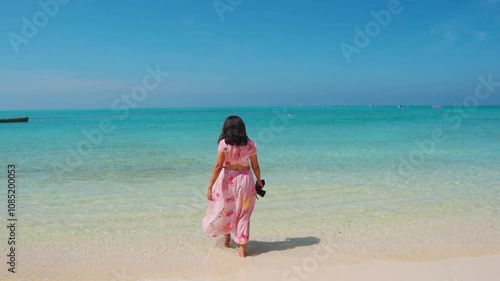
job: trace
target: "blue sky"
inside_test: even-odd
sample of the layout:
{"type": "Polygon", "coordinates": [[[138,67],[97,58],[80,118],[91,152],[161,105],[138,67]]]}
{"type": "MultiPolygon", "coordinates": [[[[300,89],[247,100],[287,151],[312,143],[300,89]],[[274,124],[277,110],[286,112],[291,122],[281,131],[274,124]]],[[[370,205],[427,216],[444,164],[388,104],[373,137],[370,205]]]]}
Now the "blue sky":
{"type": "MultiPolygon", "coordinates": [[[[341,42],[355,46],[355,26],[363,30],[374,18],[370,11],[388,10],[389,0],[347,0],[325,1],[278,0],[274,1],[250,0],[218,0],[218,7],[229,7],[221,20],[212,0],[184,0],[106,1],[60,0],[58,11],[30,38],[23,36],[24,16],[30,23],[45,10],[35,1],[2,1],[0,12],[0,109],[108,108],[115,99],[141,85],[147,66],[171,73],[163,82],[147,93],[147,97],[139,103],[140,107],[219,106],[326,105],[409,104],[421,105],[436,104],[460,104],[469,95],[474,94],[478,76],[492,74],[495,81],[500,81],[500,0],[453,1],[401,0],[398,14],[392,14],[389,23],[370,39],[370,43],[351,56],[348,63],[340,47],[341,42]],[[13,34],[25,38],[23,43],[11,44],[13,34]]],[[[481,104],[500,104],[500,88],[481,104]]],[[[40,0],[48,3],[55,0],[40,0]]]]}

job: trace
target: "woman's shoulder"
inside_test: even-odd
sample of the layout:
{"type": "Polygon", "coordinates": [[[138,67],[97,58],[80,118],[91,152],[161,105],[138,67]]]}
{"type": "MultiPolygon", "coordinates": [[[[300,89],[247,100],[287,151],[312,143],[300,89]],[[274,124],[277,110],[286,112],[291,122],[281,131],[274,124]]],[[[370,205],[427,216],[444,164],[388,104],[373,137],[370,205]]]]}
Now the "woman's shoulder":
{"type": "Polygon", "coordinates": [[[256,146],[256,144],[253,140],[249,138],[247,142],[247,146],[254,147],[256,146]]]}
{"type": "Polygon", "coordinates": [[[255,153],[256,149],[256,144],[253,140],[249,139],[248,139],[247,143],[247,147],[246,145],[248,151],[252,153],[255,153]]]}
{"type": "MultiPolygon", "coordinates": [[[[226,139],[221,139],[218,144],[219,148],[226,148],[231,147],[233,146],[238,147],[237,145],[235,146],[236,145],[227,144],[225,140],[226,139]]],[[[256,143],[252,140],[249,137],[246,145],[243,145],[243,147],[245,146],[247,147],[254,148],[256,147],[256,143]]]]}
{"type": "Polygon", "coordinates": [[[225,139],[221,139],[218,144],[218,150],[221,151],[222,151],[226,152],[228,149],[228,145],[226,144],[225,139]]]}

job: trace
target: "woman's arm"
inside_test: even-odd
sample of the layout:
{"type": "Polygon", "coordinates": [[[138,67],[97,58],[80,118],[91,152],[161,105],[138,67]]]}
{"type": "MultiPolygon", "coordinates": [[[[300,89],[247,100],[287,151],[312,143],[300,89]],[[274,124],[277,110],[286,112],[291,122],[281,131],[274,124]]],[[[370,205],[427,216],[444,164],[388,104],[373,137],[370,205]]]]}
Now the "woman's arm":
{"type": "Polygon", "coordinates": [[[225,153],[221,151],[218,151],[216,161],[214,165],[211,178],[208,186],[207,197],[209,201],[213,201],[212,194],[212,188],[222,169],[225,158],[225,153]]]}
{"type": "Polygon", "coordinates": [[[262,186],[260,168],[260,166],[259,166],[257,154],[255,154],[250,157],[251,162],[251,166],[254,173],[257,179],[256,179],[258,184],[261,186],[262,186]]]}

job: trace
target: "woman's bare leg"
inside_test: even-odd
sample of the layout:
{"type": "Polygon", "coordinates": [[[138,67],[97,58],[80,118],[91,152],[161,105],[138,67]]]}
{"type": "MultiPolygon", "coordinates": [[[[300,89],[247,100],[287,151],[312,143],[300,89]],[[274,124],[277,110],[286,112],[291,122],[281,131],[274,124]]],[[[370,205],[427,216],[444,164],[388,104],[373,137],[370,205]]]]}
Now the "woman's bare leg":
{"type": "Polygon", "coordinates": [[[226,234],[225,237],[225,241],[224,246],[228,248],[230,247],[231,236],[230,234],[226,234]]]}
{"type": "Polygon", "coordinates": [[[241,257],[245,257],[246,256],[246,252],[247,244],[240,244],[239,252],[239,256],[241,257]]]}

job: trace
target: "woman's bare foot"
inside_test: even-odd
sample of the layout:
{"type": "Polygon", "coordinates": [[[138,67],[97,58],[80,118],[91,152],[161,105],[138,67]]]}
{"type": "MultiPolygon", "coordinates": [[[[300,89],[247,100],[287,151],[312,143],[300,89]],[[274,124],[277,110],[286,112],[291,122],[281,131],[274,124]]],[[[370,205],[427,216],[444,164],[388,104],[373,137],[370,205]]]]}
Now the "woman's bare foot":
{"type": "Polygon", "coordinates": [[[226,234],[225,236],[225,240],[224,245],[227,249],[228,248],[230,247],[231,236],[230,234],[226,234]]]}
{"type": "Polygon", "coordinates": [[[239,250],[239,256],[242,257],[246,257],[246,252],[247,244],[241,244],[239,250]]]}

